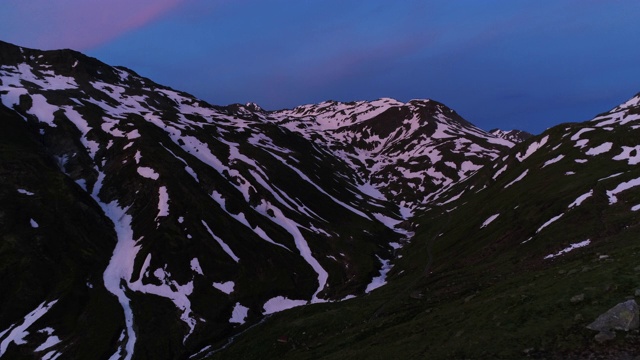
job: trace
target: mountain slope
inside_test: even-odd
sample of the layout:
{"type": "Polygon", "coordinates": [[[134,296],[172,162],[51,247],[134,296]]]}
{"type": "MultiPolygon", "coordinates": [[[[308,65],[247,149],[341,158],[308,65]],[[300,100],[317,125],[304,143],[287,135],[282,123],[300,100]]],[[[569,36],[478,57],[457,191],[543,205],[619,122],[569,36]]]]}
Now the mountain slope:
{"type": "Polygon", "coordinates": [[[382,198],[372,198],[356,172],[326,149],[238,107],[214,107],[190,96],[159,85],[124,68],[114,68],[71,50],[39,52],[2,43],[0,49],[0,97],[2,101],[2,134],[19,144],[5,147],[5,173],[24,174],[24,179],[6,178],[8,193],[2,207],[8,228],[3,242],[3,312],[0,317],[0,357],[96,358],[107,354],[122,358],[177,358],[200,349],[202,343],[223,339],[267,314],[310,302],[323,302],[365,292],[406,235],[388,227],[402,220],[398,207],[382,198]],[[32,252],[27,239],[35,233],[49,246],[32,252]],[[101,322],[76,327],[87,319],[101,322]],[[20,160],[29,155],[37,165],[20,160]],[[63,265],[74,269],[66,275],[63,265]],[[15,279],[7,274],[17,271],[15,279]]]}
{"type": "Polygon", "coordinates": [[[301,135],[317,144],[322,144],[357,171],[359,176],[371,184],[387,198],[393,200],[409,210],[424,202],[427,195],[443,187],[457,182],[489,163],[515,143],[501,138],[475,127],[445,105],[432,100],[413,100],[403,103],[393,99],[384,98],[370,102],[363,101],[348,103],[329,101],[318,104],[304,105],[293,109],[265,113],[267,119],[301,135]]]}
{"type": "Polygon", "coordinates": [[[323,304],[282,313],[237,339],[235,345],[213,355],[208,359],[231,358],[326,359],[363,358],[427,358],[436,359],[463,358],[539,358],[554,359],[633,358],[640,350],[638,331],[619,332],[614,340],[601,343],[594,340],[595,332],[585,327],[597,317],[617,304],[637,296],[638,256],[640,252],[638,218],[640,199],[640,171],[638,167],[639,96],[624,104],[585,123],[560,125],[524,142],[462,182],[443,189],[433,196],[431,202],[416,209],[415,222],[419,224],[411,243],[403,248],[385,287],[364,298],[356,298],[340,304],[323,304]],[[284,344],[276,341],[279,335],[287,335],[290,340],[284,344]]]}
{"type": "Polygon", "coordinates": [[[534,135],[524,131],[518,130],[510,130],[506,131],[498,129],[493,129],[488,132],[492,134],[503,139],[511,141],[515,143],[519,143],[524,141],[534,136],[534,135]]]}

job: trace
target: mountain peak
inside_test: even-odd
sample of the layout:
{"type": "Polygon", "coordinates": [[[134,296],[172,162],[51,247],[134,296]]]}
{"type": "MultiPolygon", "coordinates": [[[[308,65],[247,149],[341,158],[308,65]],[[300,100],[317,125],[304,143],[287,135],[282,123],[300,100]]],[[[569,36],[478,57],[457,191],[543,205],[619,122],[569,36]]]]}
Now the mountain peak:
{"type": "Polygon", "coordinates": [[[532,137],[534,135],[525,131],[517,130],[502,130],[497,128],[489,131],[489,132],[497,137],[511,141],[515,143],[522,142],[532,137]]]}
{"type": "Polygon", "coordinates": [[[413,207],[425,200],[428,195],[443,187],[463,179],[499,155],[502,151],[513,146],[513,142],[498,137],[481,130],[465,120],[454,111],[443,104],[429,99],[414,99],[406,103],[390,98],[382,98],[377,100],[348,102],[327,101],[317,104],[302,105],[293,109],[270,112],[268,118],[277,124],[325,146],[358,171],[361,177],[372,184],[389,199],[397,199],[404,207],[413,207]]]}

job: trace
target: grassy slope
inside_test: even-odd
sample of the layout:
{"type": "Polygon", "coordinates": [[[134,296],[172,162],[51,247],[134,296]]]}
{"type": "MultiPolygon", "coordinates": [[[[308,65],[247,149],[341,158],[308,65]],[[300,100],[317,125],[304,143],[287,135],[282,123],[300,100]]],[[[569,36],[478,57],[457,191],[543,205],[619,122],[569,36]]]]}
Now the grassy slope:
{"type": "MultiPolygon", "coordinates": [[[[631,190],[621,193],[619,203],[610,206],[605,193],[622,181],[638,177],[640,172],[624,162],[610,161],[614,153],[589,158],[586,164],[575,163],[574,158],[586,158],[570,143],[551,150],[568,129],[576,129],[584,125],[577,124],[551,129],[549,144],[521,164],[512,160],[508,170],[494,182],[489,168],[466,184],[490,185],[475,195],[466,195],[446,208],[433,208],[418,219],[421,226],[413,242],[405,247],[387,286],[367,296],[340,303],[311,306],[279,314],[239,337],[234,345],[210,358],[371,359],[406,358],[500,358],[577,356],[582,353],[615,354],[639,349],[637,334],[619,335],[613,342],[600,345],[592,341],[595,333],[584,327],[607,309],[631,296],[640,285],[640,269],[637,215],[629,209],[640,201],[640,192],[631,190]],[[543,260],[544,256],[586,239],[591,239],[591,245],[551,260],[543,260]],[[567,211],[568,204],[593,188],[594,195],[577,208],[567,211]],[[506,189],[503,187],[528,168],[532,169],[523,180],[506,189]],[[559,154],[565,154],[566,158],[541,170],[541,164],[559,154]],[[548,220],[565,211],[563,217],[536,234],[537,229],[548,220]],[[500,211],[500,216],[486,228],[479,229],[486,218],[500,211]],[[428,270],[429,247],[433,247],[434,262],[428,270]],[[569,299],[584,293],[584,300],[574,303],[569,299]],[[597,180],[624,171],[619,177],[601,181],[597,180]],[[283,334],[291,339],[286,343],[276,342],[283,334]],[[574,171],[576,175],[564,175],[568,171],[574,171]],[[531,242],[520,243],[532,236],[531,242]]],[[[595,145],[611,140],[618,145],[632,145],[639,134],[626,130],[615,132],[599,130],[589,133],[590,144],[595,145]]],[[[522,152],[529,144],[524,144],[513,150],[522,152]]]]}

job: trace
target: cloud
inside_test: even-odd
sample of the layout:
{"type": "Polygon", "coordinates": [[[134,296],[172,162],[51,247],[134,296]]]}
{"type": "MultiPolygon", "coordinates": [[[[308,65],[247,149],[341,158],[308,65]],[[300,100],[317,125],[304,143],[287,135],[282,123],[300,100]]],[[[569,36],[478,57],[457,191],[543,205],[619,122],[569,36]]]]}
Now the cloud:
{"type": "Polygon", "coordinates": [[[86,50],[107,42],[130,31],[141,27],[163,16],[187,0],[91,0],[32,0],[28,1],[16,0],[8,0],[4,5],[0,17],[0,33],[4,34],[4,40],[25,46],[43,49],[70,48],[78,50],[86,50]]]}

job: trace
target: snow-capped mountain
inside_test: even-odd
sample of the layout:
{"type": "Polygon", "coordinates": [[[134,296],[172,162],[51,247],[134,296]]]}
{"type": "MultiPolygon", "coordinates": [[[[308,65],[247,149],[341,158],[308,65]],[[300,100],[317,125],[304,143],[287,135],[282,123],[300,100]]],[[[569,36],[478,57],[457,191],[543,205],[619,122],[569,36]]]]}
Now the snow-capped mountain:
{"type": "Polygon", "coordinates": [[[637,293],[637,212],[640,208],[639,154],[640,95],[586,123],[559,125],[529,139],[524,132],[482,131],[442,104],[432,100],[399,101],[391,99],[345,103],[330,101],[270,112],[253,103],[216,106],[149,80],[124,67],[113,67],[73,51],[37,51],[0,42],[0,359],[47,359],[398,358],[578,358],[582,351],[622,355],[635,345],[633,333],[609,347],[591,347],[593,333],[584,326],[605,310],[637,293]]]}
{"type": "Polygon", "coordinates": [[[499,129],[493,129],[488,132],[500,138],[508,140],[514,143],[519,143],[524,141],[528,139],[534,135],[524,131],[518,130],[507,130],[507,131],[499,129]]]}
{"type": "Polygon", "coordinates": [[[71,50],[37,51],[0,42],[0,94],[3,130],[8,144],[2,164],[6,177],[4,197],[5,227],[5,237],[19,245],[4,249],[0,322],[0,357],[30,352],[50,359],[58,356],[132,358],[180,357],[206,350],[205,345],[220,340],[274,312],[305,304],[335,301],[369,292],[383,284],[395,251],[409,238],[409,211],[431,191],[463,179],[512,145],[475,127],[441,104],[427,100],[415,100],[405,104],[389,99],[348,104],[329,102],[274,112],[264,111],[257,104],[213,106],[184,93],[157,84],[126,68],[110,66],[71,50]],[[28,237],[38,239],[35,253],[26,242],[28,237]]]}
{"type": "Polygon", "coordinates": [[[493,359],[613,359],[634,358],[640,349],[638,338],[638,276],[640,189],[640,96],[636,96],[623,104],[586,122],[558,125],[515,146],[469,177],[430,194],[427,201],[414,209],[415,236],[400,251],[384,287],[368,296],[321,307],[311,307],[285,313],[236,339],[233,345],[206,359],[243,358],[247,359],[284,358],[317,359],[366,358],[493,359]],[[287,334],[290,341],[284,344],[275,342],[278,334],[287,334]]]}
{"type": "Polygon", "coordinates": [[[454,111],[442,104],[432,100],[413,100],[403,103],[393,99],[385,98],[370,102],[362,101],[347,103],[329,101],[317,104],[299,106],[291,110],[285,110],[268,113],[267,119],[329,149],[356,171],[359,177],[372,185],[386,197],[409,209],[424,202],[428,194],[465,178],[496,158],[503,152],[514,145],[512,141],[503,139],[479,129],[462,118],[454,111]]]}
{"type": "Polygon", "coordinates": [[[367,292],[384,281],[384,273],[395,249],[406,239],[407,232],[392,227],[403,219],[398,207],[380,196],[345,163],[322,144],[313,143],[243,107],[217,107],[155,83],[125,68],[115,68],[72,51],[37,51],[1,43],[0,48],[0,99],[2,103],[2,133],[6,138],[2,170],[6,175],[2,205],[5,239],[18,247],[3,247],[4,262],[1,273],[0,356],[35,350],[35,356],[54,358],[61,354],[74,354],[81,358],[96,358],[108,353],[117,358],[162,358],[166,352],[176,358],[201,349],[201,342],[222,339],[243,324],[254,322],[268,314],[301,304],[333,301],[367,292]]]}

